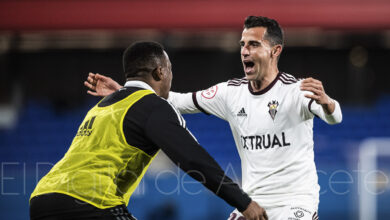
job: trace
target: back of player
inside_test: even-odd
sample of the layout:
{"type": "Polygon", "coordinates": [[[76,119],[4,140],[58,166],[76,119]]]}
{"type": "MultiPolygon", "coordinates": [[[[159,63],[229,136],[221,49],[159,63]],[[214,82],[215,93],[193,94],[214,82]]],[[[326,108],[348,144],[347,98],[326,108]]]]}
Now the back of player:
{"type": "Polygon", "coordinates": [[[62,160],[57,163],[47,175],[42,178],[31,196],[30,205],[30,215],[33,220],[48,220],[66,216],[70,219],[134,219],[127,210],[130,196],[139,183],[151,161],[160,149],[164,151],[170,159],[182,169],[195,179],[202,182],[209,189],[241,212],[246,213],[253,218],[266,215],[263,209],[250,199],[223,171],[216,162],[197,142],[192,135],[186,128],[184,119],[165,99],[158,97],[149,85],[141,81],[129,81],[122,89],[105,98],[96,106],[90,110],[82,123],[70,148],[62,160]]]}
{"type": "MultiPolygon", "coordinates": [[[[160,44],[153,42],[136,42],[125,51],[123,56],[124,70],[127,81],[124,87],[106,97],[94,108],[87,115],[69,151],[65,156],[38,185],[32,196],[30,210],[31,215],[43,215],[38,211],[52,200],[59,206],[63,206],[58,198],[53,198],[50,194],[54,193],[67,196],[90,204],[90,207],[104,211],[118,204],[127,205],[131,194],[139,182],[153,157],[159,149],[163,150],[172,161],[191,176],[228,203],[239,210],[248,219],[268,219],[264,210],[245,193],[227,176],[216,162],[199,144],[186,127],[186,123],[178,111],[167,101],[172,79],[172,70],[169,57],[160,44]],[[46,197],[42,203],[41,195],[46,197]]],[[[49,215],[54,216],[61,216],[57,211],[57,207],[52,206],[49,215]]],[[[68,212],[74,210],[71,205],[65,208],[59,207],[61,211],[68,212]]],[[[83,209],[82,213],[88,215],[88,210],[83,209]]],[[[81,219],[78,214],[76,219],[81,219]]]]}
{"type": "Polygon", "coordinates": [[[139,183],[150,163],[156,154],[156,152],[150,155],[146,153],[136,146],[132,146],[127,143],[123,130],[123,122],[127,112],[137,101],[146,96],[154,93],[149,90],[139,90],[130,94],[130,91],[118,93],[106,98],[89,111],[81,125],[68,151],[65,155],[51,170],[48,174],[41,179],[31,196],[32,200],[40,195],[56,193],[70,196],[100,209],[112,208],[117,206],[128,205],[129,198],[139,183]],[[119,100],[116,96],[124,96],[124,98],[119,100]],[[117,99],[113,103],[111,99],[117,99]]]}

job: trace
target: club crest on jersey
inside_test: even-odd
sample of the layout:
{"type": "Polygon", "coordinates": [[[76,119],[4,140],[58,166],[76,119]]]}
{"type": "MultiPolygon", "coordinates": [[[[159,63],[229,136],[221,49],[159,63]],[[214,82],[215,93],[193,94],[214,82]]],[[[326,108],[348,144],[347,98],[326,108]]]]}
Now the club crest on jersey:
{"type": "Polygon", "coordinates": [[[268,103],[269,111],[268,111],[272,119],[274,120],[275,117],[277,112],[277,109],[279,105],[278,101],[274,100],[268,103]]]}

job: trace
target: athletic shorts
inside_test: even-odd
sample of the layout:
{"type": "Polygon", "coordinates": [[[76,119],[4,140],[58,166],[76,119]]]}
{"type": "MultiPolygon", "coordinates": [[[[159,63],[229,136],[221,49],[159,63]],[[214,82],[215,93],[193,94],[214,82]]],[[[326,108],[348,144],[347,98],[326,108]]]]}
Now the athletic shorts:
{"type": "Polygon", "coordinates": [[[49,193],[47,194],[39,195],[32,198],[30,202],[30,219],[33,220],[90,220],[94,219],[97,220],[136,220],[128,211],[125,205],[116,206],[111,208],[105,209],[100,209],[90,204],[77,199],[67,195],[58,193],[49,193]]]}
{"type": "MultiPolygon", "coordinates": [[[[266,212],[269,220],[318,220],[318,217],[317,212],[318,211],[307,208],[300,206],[284,206],[280,207],[272,208],[265,209],[266,212]]],[[[230,215],[228,219],[229,220],[245,220],[244,216],[236,209],[230,215]]]]}

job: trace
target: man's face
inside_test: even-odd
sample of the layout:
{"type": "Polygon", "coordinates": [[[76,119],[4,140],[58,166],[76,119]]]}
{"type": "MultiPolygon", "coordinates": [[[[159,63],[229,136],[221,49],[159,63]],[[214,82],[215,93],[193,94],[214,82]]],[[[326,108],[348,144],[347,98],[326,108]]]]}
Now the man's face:
{"type": "Polygon", "coordinates": [[[164,76],[163,80],[162,78],[161,91],[161,95],[162,97],[167,99],[171,88],[172,79],[173,77],[172,72],[172,68],[170,60],[166,52],[164,50],[164,53],[166,57],[166,65],[162,69],[164,76]]]}
{"type": "Polygon", "coordinates": [[[242,33],[242,37],[240,41],[241,49],[241,58],[245,74],[247,79],[252,81],[255,80],[261,80],[266,74],[271,65],[272,51],[272,47],[268,41],[263,39],[266,32],[266,27],[252,27],[254,28],[244,29],[242,33]]]}

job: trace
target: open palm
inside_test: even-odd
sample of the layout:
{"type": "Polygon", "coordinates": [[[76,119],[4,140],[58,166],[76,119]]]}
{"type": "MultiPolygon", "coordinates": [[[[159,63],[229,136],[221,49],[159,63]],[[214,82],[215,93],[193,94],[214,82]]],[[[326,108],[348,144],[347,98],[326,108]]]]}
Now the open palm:
{"type": "Polygon", "coordinates": [[[87,81],[84,82],[84,85],[89,88],[88,93],[89,94],[95,96],[103,96],[101,97],[107,96],[111,94],[122,87],[121,85],[120,85],[109,77],[104,76],[99,74],[89,73],[87,80],[87,81]]]}

